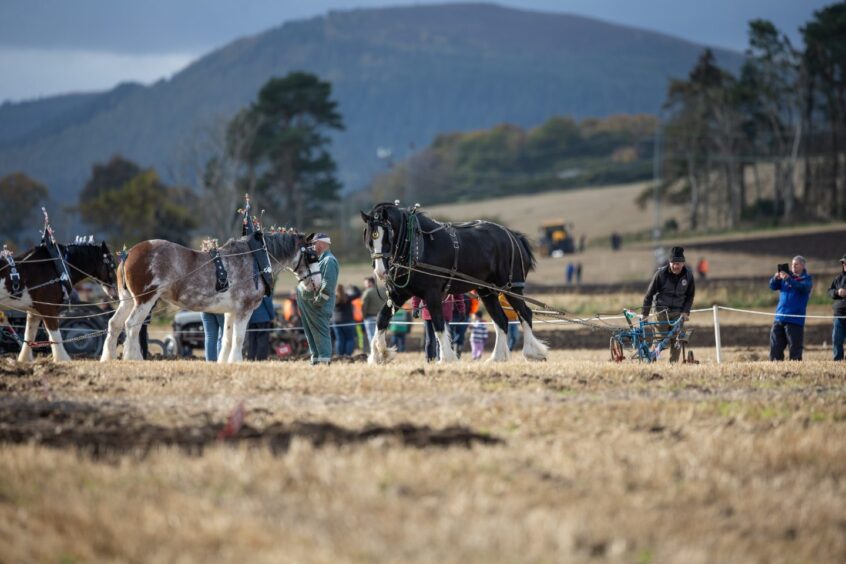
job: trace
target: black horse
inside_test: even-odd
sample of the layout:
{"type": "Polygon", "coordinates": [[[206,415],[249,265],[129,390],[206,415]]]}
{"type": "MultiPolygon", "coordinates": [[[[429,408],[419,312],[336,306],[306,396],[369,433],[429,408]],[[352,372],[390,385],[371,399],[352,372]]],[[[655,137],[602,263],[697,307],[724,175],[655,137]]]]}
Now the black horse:
{"type": "MultiPolygon", "coordinates": [[[[507,318],[499,302],[497,288],[522,296],[527,273],[535,268],[535,259],[527,238],[522,234],[491,222],[477,221],[460,224],[439,223],[417,211],[417,206],[404,210],[396,204],[382,203],[375,206],[369,214],[360,212],[366,226],[364,232],[365,243],[370,250],[376,275],[386,283],[389,300],[377,317],[377,332],[372,341],[369,363],[383,363],[391,359],[393,352],[386,347],[385,334],[394,308],[400,308],[411,296],[417,296],[429,304],[439,304],[451,293],[458,294],[476,289],[496,326],[496,343],[490,361],[506,361],[510,355],[507,345],[507,318]]],[[[517,313],[524,331],[523,356],[531,360],[547,360],[547,346],[533,336],[531,311],[520,297],[506,294],[507,300],[517,313]]],[[[440,362],[456,360],[440,307],[429,308],[440,346],[440,362]]]]}

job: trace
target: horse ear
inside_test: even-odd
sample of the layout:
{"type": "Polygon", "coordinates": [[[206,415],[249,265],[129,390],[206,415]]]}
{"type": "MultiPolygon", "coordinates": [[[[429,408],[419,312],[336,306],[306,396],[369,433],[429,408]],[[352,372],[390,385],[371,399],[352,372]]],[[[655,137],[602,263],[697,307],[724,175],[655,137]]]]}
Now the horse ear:
{"type": "Polygon", "coordinates": [[[365,222],[363,223],[370,223],[371,218],[372,220],[371,216],[367,215],[364,211],[360,211],[362,220],[365,222]]]}
{"type": "Polygon", "coordinates": [[[305,239],[306,243],[308,243],[310,244],[315,236],[315,233],[313,232],[307,235],[305,239]]]}

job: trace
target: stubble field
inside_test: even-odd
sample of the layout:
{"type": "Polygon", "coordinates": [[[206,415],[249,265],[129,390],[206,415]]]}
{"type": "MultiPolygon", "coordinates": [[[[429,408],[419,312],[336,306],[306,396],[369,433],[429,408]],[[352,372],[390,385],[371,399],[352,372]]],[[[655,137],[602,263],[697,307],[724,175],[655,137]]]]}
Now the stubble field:
{"type": "Polygon", "coordinates": [[[805,363],[738,362],[744,351],[727,351],[728,363],[690,366],[611,364],[597,351],[557,351],[547,363],[428,365],[409,353],[385,368],[350,362],[315,369],[302,362],[245,364],[233,367],[190,361],[102,364],[91,362],[22,366],[5,359],[0,366],[0,554],[4,562],[159,561],[433,561],[810,562],[846,560],[846,367],[827,361],[827,350],[810,350],[805,363]]]}

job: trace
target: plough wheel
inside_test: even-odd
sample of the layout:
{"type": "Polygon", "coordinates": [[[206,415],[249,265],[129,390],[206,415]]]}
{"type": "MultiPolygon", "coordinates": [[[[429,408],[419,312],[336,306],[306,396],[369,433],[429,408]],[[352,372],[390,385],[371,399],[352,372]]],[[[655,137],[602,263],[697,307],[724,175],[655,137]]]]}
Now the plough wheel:
{"type": "Polygon", "coordinates": [[[622,345],[618,340],[612,337],[610,340],[610,350],[611,360],[614,362],[622,362],[625,358],[622,345]]]}

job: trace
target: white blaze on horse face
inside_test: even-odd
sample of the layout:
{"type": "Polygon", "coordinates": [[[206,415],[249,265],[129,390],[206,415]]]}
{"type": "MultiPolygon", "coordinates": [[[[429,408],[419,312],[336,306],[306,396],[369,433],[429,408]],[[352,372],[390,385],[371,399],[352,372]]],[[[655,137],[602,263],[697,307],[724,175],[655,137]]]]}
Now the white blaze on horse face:
{"type": "MultiPolygon", "coordinates": [[[[373,240],[373,249],[374,253],[383,253],[383,245],[384,231],[382,227],[376,227],[375,233],[379,236],[373,240]]],[[[386,273],[384,259],[380,258],[374,259],[374,272],[379,279],[385,279],[386,273]]]]}
{"type": "Polygon", "coordinates": [[[306,281],[306,285],[312,293],[321,287],[322,281],[322,277],[320,271],[319,262],[313,262],[308,265],[308,271],[310,275],[306,281]]]}

